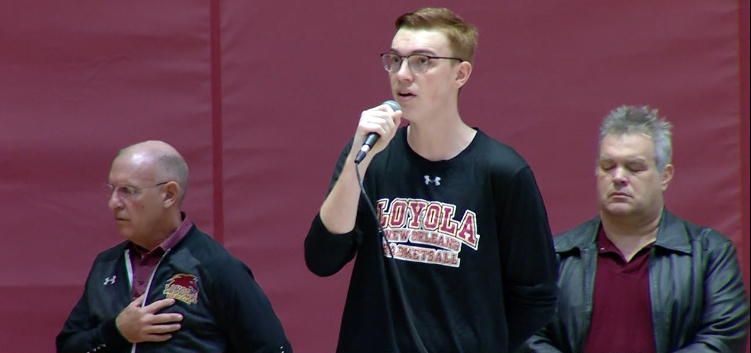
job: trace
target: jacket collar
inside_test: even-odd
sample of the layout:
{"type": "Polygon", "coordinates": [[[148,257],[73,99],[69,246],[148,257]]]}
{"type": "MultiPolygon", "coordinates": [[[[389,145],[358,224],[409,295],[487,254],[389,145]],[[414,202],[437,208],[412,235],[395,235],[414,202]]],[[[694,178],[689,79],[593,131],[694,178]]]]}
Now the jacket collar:
{"type": "Polygon", "coordinates": [[[661,247],[670,250],[687,254],[691,254],[691,240],[683,222],[677,216],[663,208],[663,212],[661,218],[656,241],[655,246],[661,247]]]}
{"type": "MultiPolygon", "coordinates": [[[[655,242],[655,246],[666,249],[687,254],[691,254],[691,249],[690,238],[682,221],[676,216],[665,208],[663,209],[658,229],[657,238],[655,242]]],[[[597,234],[601,223],[601,217],[598,215],[573,229],[554,238],[555,244],[556,252],[561,253],[565,253],[575,249],[582,250],[591,246],[595,246],[597,234]]]]}

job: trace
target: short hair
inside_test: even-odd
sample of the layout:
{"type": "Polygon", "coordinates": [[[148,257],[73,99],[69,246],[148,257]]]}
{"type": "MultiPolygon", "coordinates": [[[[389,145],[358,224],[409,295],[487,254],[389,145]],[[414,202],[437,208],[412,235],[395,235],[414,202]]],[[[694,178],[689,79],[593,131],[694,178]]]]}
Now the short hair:
{"type": "Polygon", "coordinates": [[[397,18],[395,22],[395,26],[397,30],[404,28],[409,29],[415,29],[440,30],[447,38],[453,55],[468,62],[473,63],[476,47],[478,43],[478,32],[475,26],[466,22],[459,16],[450,10],[445,8],[440,8],[426,7],[413,12],[404,14],[397,18]]]}
{"type": "Polygon", "coordinates": [[[671,163],[672,157],[672,151],[671,132],[672,124],[658,115],[658,109],[651,109],[647,106],[628,106],[624,105],[612,110],[604,119],[600,127],[599,146],[607,135],[615,135],[619,136],[631,134],[644,134],[651,137],[654,145],[654,151],[656,167],[659,173],[663,173],[667,165],[671,163]]]}
{"type": "Polygon", "coordinates": [[[186,162],[180,155],[168,154],[164,154],[156,157],[155,161],[157,166],[159,175],[163,178],[176,181],[179,186],[180,186],[181,192],[178,196],[178,206],[180,203],[181,205],[187,191],[189,169],[186,162]]]}
{"type": "Polygon", "coordinates": [[[132,153],[136,150],[145,150],[149,156],[158,177],[164,181],[174,181],[179,185],[181,192],[178,196],[177,202],[179,206],[185,197],[187,191],[189,171],[187,164],[183,157],[172,147],[167,144],[160,141],[146,141],[128,146],[119,150],[114,158],[117,159],[122,156],[132,153]],[[162,147],[168,147],[164,149],[153,149],[145,148],[143,144],[149,144],[153,145],[155,142],[162,147]]]}

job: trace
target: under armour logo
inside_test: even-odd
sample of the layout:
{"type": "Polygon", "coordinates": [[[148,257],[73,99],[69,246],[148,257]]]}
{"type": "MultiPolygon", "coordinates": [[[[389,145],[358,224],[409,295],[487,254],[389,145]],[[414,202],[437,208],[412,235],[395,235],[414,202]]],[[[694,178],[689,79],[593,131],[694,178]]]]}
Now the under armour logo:
{"type": "Polygon", "coordinates": [[[116,279],[116,275],[114,275],[110,277],[106,277],[103,284],[103,285],[107,286],[105,285],[115,284],[116,279]]]}
{"type": "Polygon", "coordinates": [[[430,176],[426,175],[424,175],[425,186],[426,185],[430,185],[428,184],[433,183],[437,186],[441,184],[440,183],[441,178],[437,176],[433,179],[431,180],[430,176]]]}

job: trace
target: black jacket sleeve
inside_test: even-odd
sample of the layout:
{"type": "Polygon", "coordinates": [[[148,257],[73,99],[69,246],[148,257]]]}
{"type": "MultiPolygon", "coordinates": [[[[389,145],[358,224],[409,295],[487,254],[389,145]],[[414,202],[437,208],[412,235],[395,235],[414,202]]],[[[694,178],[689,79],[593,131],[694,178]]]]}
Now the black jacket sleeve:
{"type": "Polygon", "coordinates": [[[557,301],[557,262],[545,206],[531,169],[527,166],[515,173],[505,193],[496,196],[502,204],[501,224],[499,237],[506,312],[509,334],[509,347],[512,351],[522,346],[528,338],[549,322],[555,313],[557,301]]]}
{"type": "Polygon", "coordinates": [[[211,269],[212,277],[209,294],[212,299],[212,311],[220,326],[229,340],[229,352],[282,353],[293,353],[291,345],[285,334],[282,324],[276,315],[269,300],[255,280],[251,271],[246,265],[236,258],[230,258],[217,264],[211,269]]]}
{"type": "Polygon", "coordinates": [[[86,282],[86,286],[82,295],[76,304],[65,322],[62,330],[58,335],[56,339],[56,351],[68,353],[81,352],[115,352],[128,351],[131,345],[120,333],[115,324],[115,317],[103,322],[95,322],[90,314],[88,303],[88,289],[91,278],[89,277],[86,282]]]}
{"type": "Polygon", "coordinates": [[[701,352],[745,352],[749,326],[749,310],[746,289],[742,279],[742,274],[739,266],[735,249],[731,241],[715,232],[711,236],[706,253],[707,261],[704,273],[704,308],[701,320],[701,327],[692,340],[690,344],[676,351],[676,353],[701,352]]]}
{"type": "MultiPolygon", "coordinates": [[[[356,254],[359,243],[362,235],[357,221],[354,230],[346,234],[334,234],[328,231],[320,219],[320,214],[315,215],[304,242],[304,253],[306,265],[311,272],[319,276],[329,276],[335,274],[344,267],[347,263],[353,259],[356,254]]],[[[352,139],[346,145],[342,151],[339,158],[329,186],[329,193],[336,183],[343,168],[352,145],[352,139]]]]}
{"type": "Polygon", "coordinates": [[[554,321],[548,324],[543,328],[537,332],[527,341],[527,345],[522,352],[527,353],[562,353],[563,351],[559,349],[553,339],[558,339],[552,333],[557,325],[554,321]]]}

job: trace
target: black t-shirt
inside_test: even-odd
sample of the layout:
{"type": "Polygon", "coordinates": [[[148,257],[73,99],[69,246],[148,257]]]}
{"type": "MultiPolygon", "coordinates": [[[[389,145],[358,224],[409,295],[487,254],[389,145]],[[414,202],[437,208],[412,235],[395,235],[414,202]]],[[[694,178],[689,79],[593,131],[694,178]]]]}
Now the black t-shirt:
{"type": "MultiPolygon", "coordinates": [[[[530,166],[512,148],[489,137],[479,130],[470,145],[456,157],[443,161],[429,161],[416,154],[407,144],[407,128],[401,128],[385,150],[374,157],[363,180],[363,186],[379,217],[389,244],[384,243],[374,216],[362,196],[355,230],[345,235],[330,234],[316,215],[305,242],[306,262],[311,271],[322,276],[334,274],[356,256],[343,316],[337,352],[418,352],[405,312],[409,311],[420,339],[429,352],[505,352],[520,345],[552,316],[555,305],[557,266],[545,207],[530,166]],[[404,308],[402,294],[408,304],[404,308]]],[[[333,187],[351,146],[351,140],[343,150],[331,183],[333,187]]]]}

